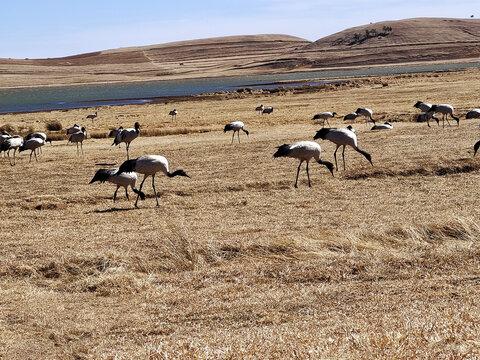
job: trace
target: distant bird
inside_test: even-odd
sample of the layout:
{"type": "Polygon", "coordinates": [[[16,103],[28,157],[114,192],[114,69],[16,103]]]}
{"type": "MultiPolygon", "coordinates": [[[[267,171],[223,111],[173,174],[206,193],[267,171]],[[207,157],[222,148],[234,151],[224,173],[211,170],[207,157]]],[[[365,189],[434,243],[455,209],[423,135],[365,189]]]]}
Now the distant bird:
{"type": "Polygon", "coordinates": [[[14,135],[14,136],[4,140],[0,147],[0,151],[6,151],[11,166],[15,166],[15,156],[17,149],[18,149],[23,145],[24,141],[23,137],[22,137],[18,135],[14,135]],[[12,149],[14,150],[13,157],[13,165],[12,163],[9,154],[12,149]]]}
{"type": "Polygon", "coordinates": [[[358,108],[355,112],[359,115],[360,115],[364,116],[367,123],[368,123],[368,119],[374,123],[375,125],[376,121],[372,118],[373,112],[371,109],[367,108],[358,108]]]}
{"type": "Polygon", "coordinates": [[[86,118],[87,119],[91,119],[93,124],[93,120],[97,117],[97,110],[95,113],[87,115],[86,118]]]}
{"type": "Polygon", "coordinates": [[[480,109],[473,109],[466,114],[466,119],[480,118],[480,109]]]}
{"type": "Polygon", "coordinates": [[[123,130],[123,126],[120,126],[116,129],[114,129],[110,131],[109,136],[114,138],[114,140],[112,144],[112,146],[115,145],[119,145],[121,138],[121,133],[123,130]]]}
{"type": "Polygon", "coordinates": [[[129,159],[129,150],[130,144],[133,140],[137,138],[140,132],[140,129],[141,125],[137,122],[135,122],[134,127],[135,128],[131,128],[123,129],[123,130],[120,134],[120,138],[118,142],[117,141],[118,136],[115,138],[114,143],[116,145],[120,144],[122,142],[126,142],[127,160],[129,159]]]}
{"type": "MultiPolygon", "coordinates": [[[[134,159],[125,161],[119,168],[117,175],[134,171],[145,175],[141,183],[139,191],[141,192],[144,182],[148,176],[152,176],[152,186],[155,194],[157,206],[159,206],[158,197],[155,187],[155,176],[157,172],[162,172],[170,178],[178,176],[190,177],[182,170],[177,170],[170,174],[168,161],[165,157],[157,155],[145,155],[134,159]]],[[[137,207],[139,195],[138,195],[134,206],[137,207]]]]}
{"type": "Polygon", "coordinates": [[[248,137],[249,133],[245,128],[244,130],[244,123],[241,121],[235,121],[225,125],[224,129],[224,133],[226,133],[228,131],[233,130],[232,138],[232,142],[230,143],[233,143],[235,131],[236,133],[237,131],[238,141],[240,144],[240,139],[239,134],[240,130],[241,130],[247,134],[248,137]]]}
{"type": "Polygon", "coordinates": [[[430,109],[429,112],[442,113],[442,122],[444,128],[445,119],[450,127],[451,125],[448,120],[448,115],[449,115],[454,119],[456,120],[457,124],[458,127],[459,125],[459,118],[454,115],[454,108],[452,105],[446,104],[441,104],[437,105],[433,105],[430,109]]]}
{"type": "Polygon", "coordinates": [[[480,141],[477,141],[474,145],[474,156],[475,156],[480,146],[480,141]]]}
{"type": "Polygon", "coordinates": [[[361,154],[373,165],[370,154],[358,148],[357,141],[357,137],[355,133],[348,129],[328,128],[323,128],[318,131],[314,137],[314,139],[325,139],[330,141],[336,144],[337,146],[334,154],[336,169],[338,172],[338,167],[336,155],[337,151],[340,146],[343,146],[342,156],[343,160],[344,169],[345,171],[345,160],[344,155],[345,147],[348,145],[361,154]]]}
{"type": "Polygon", "coordinates": [[[262,105],[256,107],[255,110],[261,114],[265,108],[263,104],[260,104],[262,105]]]}
{"type": "Polygon", "coordinates": [[[345,128],[353,132],[354,133],[355,133],[355,129],[350,125],[349,125],[345,128]]]}
{"type": "Polygon", "coordinates": [[[129,185],[135,193],[140,196],[141,200],[145,200],[145,194],[136,188],[136,183],[138,178],[136,172],[126,172],[119,174],[117,174],[119,168],[114,168],[110,169],[99,169],[95,174],[89,184],[91,184],[97,181],[103,183],[106,181],[118,185],[114,193],[113,200],[115,203],[118,189],[123,186],[125,189],[126,197],[129,201],[128,188],[129,185]]]}
{"type": "Polygon", "coordinates": [[[175,120],[178,113],[179,112],[175,109],[171,110],[169,113],[169,115],[172,116],[172,121],[175,117],[175,120]]]}
{"type": "Polygon", "coordinates": [[[27,150],[31,150],[29,163],[30,161],[31,163],[32,155],[33,153],[37,162],[38,162],[38,159],[36,154],[36,150],[44,145],[45,145],[45,140],[41,138],[37,138],[35,137],[25,141],[21,147],[20,145],[19,152],[21,152],[27,150]]]}
{"type": "Polygon", "coordinates": [[[67,129],[66,134],[68,135],[73,134],[77,132],[81,131],[81,127],[79,125],[75,124],[73,126],[67,129]]]}
{"type": "Polygon", "coordinates": [[[323,120],[322,127],[326,126],[325,125],[325,122],[328,122],[327,123],[330,128],[330,125],[328,119],[333,117],[338,114],[335,112],[321,112],[323,113],[315,114],[312,119],[313,120],[323,120]]]}
{"type": "Polygon", "coordinates": [[[87,133],[85,127],[83,127],[80,129],[82,130],[71,135],[68,141],[69,142],[76,143],[77,149],[77,156],[79,153],[79,144],[80,142],[80,146],[82,154],[83,154],[83,142],[87,137],[87,133]]]}
{"type": "Polygon", "coordinates": [[[350,120],[352,120],[352,124],[353,123],[355,119],[359,116],[361,115],[355,112],[354,113],[350,113],[344,116],[343,120],[345,121],[350,120]]]}
{"type": "Polygon", "coordinates": [[[433,115],[435,115],[435,113],[431,111],[428,111],[428,112],[418,115],[417,120],[417,122],[427,122],[428,127],[430,127],[429,121],[430,119],[434,119],[437,123],[438,126],[439,124],[439,119],[433,115]]]}
{"type": "Polygon", "coordinates": [[[273,107],[266,107],[262,110],[262,114],[269,114],[273,113],[273,109],[274,111],[273,107]]]}
{"type": "Polygon", "coordinates": [[[412,106],[419,109],[423,112],[425,113],[429,111],[431,109],[432,105],[433,104],[422,102],[423,101],[418,101],[412,106]]]}
{"type": "MultiPolygon", "coordinates": [[[[44,140],[45,143],[48,142],[52,145],[52,141],[50,137],[49,139],[46,134],[42,132],[32,132],[34,133],[29,133],[25,138],[25,140],[29,140],[33,138],[38,138],[44,140]]],[[[40,152],[42,152],[42,147],[39,147],[40,152]]]]}
{"type": "Polygon", "coordinates": [[[393,125],[391,123],[387,122],[383,123],[385,124],[374,125],[371,129],[372,130],[389,130],[393,129],[393,125]]]}
{"type": "Polygon", "coordinates": [[[294,187],[297,188],[298,178],[301,165],[306,160],[306,169],[309,187],[311,187],[311,183],[309,173],[309,161],[313,158],[320,164],[326,166],[333,175],[333,164],[327,161],[322,161],[320,158],[321,152],[321,148],[319,144],[313,141],[301,141],[293,144],[284,144],[278,147],[276,151],[273,156],[274,158],[283,157],[288,157],[295,158],[300,160],[300,162],[297,169],[296,180],[294,187]]]}

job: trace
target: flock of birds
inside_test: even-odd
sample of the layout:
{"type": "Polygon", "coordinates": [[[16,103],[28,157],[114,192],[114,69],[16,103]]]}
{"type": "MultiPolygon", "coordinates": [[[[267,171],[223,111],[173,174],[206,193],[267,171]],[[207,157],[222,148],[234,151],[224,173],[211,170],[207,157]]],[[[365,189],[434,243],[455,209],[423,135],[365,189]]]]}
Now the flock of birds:
{"type": "MultiPolygon", "coordinates": [[[[114,138],[112,145],[126,144],[127,160],[118,167],[107,169],[99,169],[91,180],[90,184],[97,182],[109,182],[117,185],[112,201],[116,201],[117,193],[120,187],[125,188],[126,197],[129,201],[128,188],[129,186],[137,196],[134,207],[138,207],[138,199],[145,200],[145,195],[142,190],[145,181],[150,175],[152,179],[152,186],[156,199],[156,205],[159,206],[158,196],[155,187],[155,175],[160,172],[171,178],[176,176],[191,177],[182,169],[170,172],[168,160],[164,157],[157,155],[146,155],[133,159],[129,159],[129,150],[131,142],[139,136],[141,127],[136,121],[133,128],[126,128],[120,127],[111,131],[109,136],[114,138]],[[135,188],[138,178],[137,173],[145,175],[139,189],[135,188]]],[[[331,128],[328,119],[333,118],[339,114],[335,112],[323,112],[314,115],[312,120],[322,120],[322,128],[314,135],[313,140],[321,139],[333,142],[337,146],[334,152],[335,168],[338,172],[337,153],[338,149],[342,147],[343,170],[346,169],[344,153],[348,145],[367,159],[373,167],[372,156],[358,147],[358,142],[354,128],[350,125],[345,128],[331,128]]],[[[306,170],[308,181],[308,186],[311,187],[309,171],[309,162],[313,159],[318,163],[326,167],[334,176],[334,167],[332,163],[321,159],[321,147],[316,141],[300,141],[292,144],[282,144],[273,155],[274,158],[285,157],[295,158],[299,160],[294,187],[297,188],[299,174],[302,163],[306,161],[306,170]]],[[[41,152],[41,147],[51,140],[44,132],[34,132],[29,134],[24,138],[18,135],[10,135],[4,132],[0,137],[0,152],[6,152],[11,166],[15,165],[15,153],[30,150],[30,163],[33,154],[37,162],[37,152],[41,152]],[[13,163],[10,157],[10,150],[13,150],[13,163]]],[[[450,125],[449,116],[456,121],[459,127],[459,118],[454,115],[454,107],[448,104],[434,105],[419,101],[414,106],[422,111],[417,120],[426,122],[430,128],[429,120],[434,119],[440,127],[440,119],[434,115],[442,113],[442,125],[445,126],[445,121],[450,125]]],[[[344,121],[353,121],[363,115],[367,124],[369,120],[374,124],[371,130],[393,130],[393,125],[388,122],[377,125],[373,117],[373,110],[366,108],[359,108],[354,112],[343,116],[344,121]]],[[[83,142],[87,137],[86,128],[75,124],[66,131],[69,136],[68,143],[76,143],[78,156],[80,150],[83,155],[83,142]]],[[[224,132],[233,131],[231,143],[233,144],[236,132],[240,144],[240,131],[244,132],[248,138],[249,133],[245,128],[245,124],[241,121],[234,121],[225,125],[224,132]]],[[[273,113],[273,107],[267,107],[260,105],[254,109],[262,114],[269,114],[273,113]]],[[[466,114],[466,119],[480,118],[480,109],[473,109],[466,114]]],[[[179,112],[175,109],[168,113],[175,120],[179,112]]],[[[85,117],[93,121],[98,116],[96,112],[85,117]]],[[[480,140],[474,146],[474,157],[480,147],[480,140]]]]}

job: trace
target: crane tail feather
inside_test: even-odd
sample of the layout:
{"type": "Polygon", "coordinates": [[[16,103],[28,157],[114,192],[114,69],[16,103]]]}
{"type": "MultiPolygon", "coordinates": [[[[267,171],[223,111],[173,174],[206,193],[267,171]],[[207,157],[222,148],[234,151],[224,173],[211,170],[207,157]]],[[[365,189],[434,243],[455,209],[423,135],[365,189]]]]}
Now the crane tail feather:
{"type": "Polygon", "coordinates": [[[474,148],[474,156],[475,156],[480,146],[480,141],[479,141],[475,143],[474,148]]]}
{"type": "Polygon", "coordinates": [[[119,168],[117,174],[126,173],[135,171],[136,159],[132,159],[125,161],[119,168]]]}
{"type": "Polygon", "coordinates": [[[277,148],[278,150],[274,153],[273,157],[275,158],[288,156],[288,155],[290,151],[290,144],[283,144],[277,148]]]}

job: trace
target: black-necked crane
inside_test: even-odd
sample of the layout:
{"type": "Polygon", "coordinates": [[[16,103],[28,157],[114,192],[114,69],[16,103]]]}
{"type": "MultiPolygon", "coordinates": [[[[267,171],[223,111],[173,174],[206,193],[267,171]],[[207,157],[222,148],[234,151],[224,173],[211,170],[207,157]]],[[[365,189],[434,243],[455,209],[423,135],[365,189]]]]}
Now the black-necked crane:
{"type": "Polygon", "coordinates": [[[449,115],[454,119],[456,120],[457,124],[458,127],[459,125],[459,118],[454,115],[454,108],[452,105],[446,104],[441,104],[437,105],[433,105],[430,109],[429,112],[440,113],[442,114],[442,127],[444,127],[445,120],[447,120],[448,125],[451,126],[451,125],[448,120],[448,115],[449,115]]]}
{"type": "Polygon", "coordinates": [[[480,109],[473,109],[466,114],[466,119],[469,119],[480,118],[480,109]]]}
{"type": "Polygon", "coordinates": [[[336,149],[334,154],[336,169],[338,172],[338,167],[336,155],[337,151],[340,146],[343,146],[342,156],[343,160],[344,169],[345,171],[345,163],[344,152],[347,145],[352,147],[356,151],[363,155],[370,163],[373,167],[373,165],[370,154],[358,148],[357,138],[356,134],[352,131],[348,129],[328,128],[322,128],[315,134],[314,139],[321,139],[328,140],[336,144],[336,149]]]}
{"type": "Polygon", "coordinates": [[[338,114],[335,112],[323,112],[321,113],[315,114],[312,119],[313,120],[323,120],[322,127],[324,127],[326,122],[330,128],[330,125],[328,120],[329,118],[333,118],[338,114]]]}
{"type": "Polygon", "coordinates": [[[87,133],[85,127],[82,127],[80,131],[73,134],[69,137],[68,143],[73,142],[71,143],[76,143],[77,149],[77,156],[79,153],[79,144],[80,142],[80,146],[82,154],[83,154],[83,142],[87,137],[87,133]]]}
{"type": "Polygon", "coordinates": [[[434,119],[437,123],[438,127],[439,125],[439,119],[433,115],[435,115],[435,112],[431,111],[426,111],[428,112],[418,115],[417,120],[417,122],[427,122],[428,127],[431,127],[429,123],[430,119],[434,119]]]}
{"type": "Polygon", "coordinates": [[[425,113],[429,111],[431,109],[432,105],[432,104],[420,101],[418,101],[412,106],[416,108],[417,108],[423,112],[425,113]]]}
{"type": "Polygon", "coordinates": [[[265,108],[263,104],[260,105],[255,108],[255,110],[261,114],[265,108]]]}
{"type": "Polygon", "coordinates": [[[346,115],[345,115],[343,119],[344,121],[351,120],[352,122],[353,123],[358,116],[359,116],[361,115],[355,112],[351,113],[350,113],[346,115]]]}
{"type": "Polygon", "coordinates": [[[269,114],[273,113],[274,108],[272,107],[266,107],[262,110],[262,114],[269,114]]]}
{"type": "Polygon", "coordinates": [[[364,116],[366,123],[368,123],[368,120],[372,121],[375,125],[376,121],[373,119],[372,114],[373,116],[373,112],[371,109],[367,108],[358,108],[355,112],[359,115],[364,116]]]}
{"type": "Polygon", "coordinates": [[[231,143],[233,143],[234,139],[235,132],[237,132],[238,140],[239,144],[240,143],[240,139],[239,134],[240,130],[241,130],[246,133],[247,137],[249,134],[249,132],[245,129],[244,128],[244,123],[241,121],[235,121],[228,124],[226,124],[223,131],[224,131],[225,134],[228,131],[233,130],[232,139],[231,143]]]}
{"type": "Polygon", "coordinates": [[[73,126],[67,129],[66,134],[68,135],[73,134],[77,132],[81,131],[81,127],[79,125],[75,124],[73,126]]]}
{"type": "Polygon", "coordinates": [[[474,156],[475,156],[480,146],[480,141],[477,141],[474,145],[474,156]]]}
{"type": "MultiPolygon", "coordinates": [[[[155,187],[155,176],[157,172],[162,172],[170,178],[178,176],[190,177],[181,169],[177,170],[172,173],[169,170],[169,165],[168,161],[165,157],[158,155],[145,155],[134,159],[125,161],[119,168],[117,174],[127,173],[135,171],[136,173],[145,174],[140,186],[139,191],[141,191],[145,181],[148,176],[152,176],[152,186],[155,194],[157,207],[159,206],[158,197],[155,187]]],[[[139,207],[137,205],[139,196],[138,195],[135,203],[135,207],[139,207]]]]}
{"type": "Polygon", "coordinates": [[[391,123],[387,122],[386,122],[382,124],[375,125],[370,129],[372,130],[389,130],[393,129],[393,125],[391,123]]]}
{"type": "MultiPolygon", "coordinates": [[[[29,140],[33,138],[38,138],[44,140],[45,143],[50,142],[48,143],[52,144],[52,142],[51,138],[47,137],[47,136],[45,133],[41,132],[32,132],[34,133],[29,133],[25,138],[25,140],[29,140]]],[[[42,147],[39,147],[39,152],[42,152],[42,147]]]]}
{"type": "Polygon", "coordinates": [[[175,109],[171,110],[169,113],[169,115],[172,116],[172,121],[175,117],[175,120],[178,113],[179,112],[175,109]]]}
{"type": "Polygon", "coordinates": [[[24,141],[23,137],[22,137],[18,135],[15,135],[8,138],[1,144],[0,149],[2,151],[6,151],[11,166],[15,166],[15,156],[17,149],[18,149],[23,145],[24,141]],[[14,150],[13,157],[13,165],[12,163],[9,154],[12,149],[14,150]]]}
{"type": "Polygon", "coordinates": [[[97,111],[94,113],[90,114],[86,116],[86,119],[91,119],[93,124],[93,120],[97,117],[97,111]]]}
{"type": "Polygon", "coordinates": [[[125,142],[126,146],[127,158],[128,161],[129,157],[129,150],[130,144],[133,140],[137,138],[140,132],[140,129],[141,125],[137,122],[135,122],[134,127],[135,128],[129,128],[125,129],[121,132],[119,137],[119,141],[117,141],[118,136],[115,138],[114,143],[116,145],[120,144],[121,142],[125,142]]]}
{"type": "Polygon", "coordinates": [[[145,194],[137,189],[136,185],[138,177],[135,172],[126,172],[118,174],[119,168],[113,168],[111,169],[99,169],[89,183],[90,184],[94,183],[97,181],[103,183],[107,181],[113,184],[117,185],[116,189],[114,193],[113,200],[115,203],[118,189],[124,186],[127,200],[129,200],[128,190],[128,186],[132,187],[133,192],[140,196],[143,201],[145,198],[145,194]]]}
{"type": "Polygon", "coordinates": [[[30,161],[31,163],[32,155],[33,153],[35,156],[36,161],[38,162],[37,156],[36,154],[36,150],[40,148],[44,145],[45,145],[45,141],[41,138],[34,138],[36,137],[28,139],[24,142],[22,146],[20,146],[19,151],[20,152],[27,150],[31,150],[29,163],[30,161]]]}
{"type": "Polygon", "coordinates": [[[112,146],[115,145],[119,145],[119,144],[121,141],[121,133],[123,130],[123,126],[119,126],[118,128],[110,130],[109,137],[113,137],[114,139],[112,146]]]}
{"type": "Polygon", "coordinates": [[[3,149],[2,151],[2,144],[8,139],[12,137],[11,135],[5,132],[3,132],[1,136],[0,134],[0,153],[4,151],[3,149]]]}
{"type": "Polygon", "coordinates": [[[320,164],[326,166],[333,175],[333,164],[327,161],[321,160],[321,148],[319,144],[313,141],[302,141],[291,144],[284,144],[278,147],[278,150],[274,153],[273,158],[284,157],[288,157],[295,158],[300,160],[297,170],[296,179],[294,186],[297,189],[298,178],[301,165],[306,160],[306,169],[309,187],[311,187],[311,183],[309,173],[309,161],[313,158],[320,164]]]}

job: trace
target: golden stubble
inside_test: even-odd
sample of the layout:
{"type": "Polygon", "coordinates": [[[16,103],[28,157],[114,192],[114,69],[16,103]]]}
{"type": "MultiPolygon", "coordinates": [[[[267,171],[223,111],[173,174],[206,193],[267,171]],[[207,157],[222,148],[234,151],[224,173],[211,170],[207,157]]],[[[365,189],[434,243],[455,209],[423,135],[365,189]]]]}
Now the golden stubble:
{"type": "MultiPolygon", "coordinates": [[[[49,121],[59,121],[64,129],[76,123],[86,126],[90,136],[84,143],[84,155],[77,155],[75,146],[62,139],[45,146],[38,162],[28,163],[28,154],[18,155],[16,167],[10,166],[7,158],[0,157],[2,244],[0,248],[0,354],[7,359],[42,358],[153,358],[426,358],[478,356],[479,286],[478,160],[473,157],[473,144],[479,139],[478,120],[465,120],[465,113],[474,107],[479,88],[477,70],[368,78],[359,85],[318,92],[240,95],[175,103],[0,115],[0,126],[8,124],[18,131],[43,130],[49,121]],[[374,167],[349,147],[345,152],[347,171],[342,170],[341,148],[338,152],[339,170],[333,178],[325,167],[311,163],[312,188],[308,188],[304,164],[301,169],[298,189],[293,188],[298,160],[272,157],[277,145],[311,139],[320,125],[312,123],[312,115],[322,111],[351,112],[361,105],[372,108],[378,121],[393,121],[394,131],[374,132],[360,118],[355,125],[360,148],[372,154],[374,167]],[[113,204],[114,184],[88,184],[101,163],[121,164],[126,158],[125,146],[115,147],[105,135],[116,126],[132,127],[136,120],[142,125],[141,136],[131,143],[130,157],[157,153],[168,157],[172,171],[182,167],[192,178],[156,176],[160,207],[156,207],[150,178],[143,185],[148,198],[133,209],[134,193],[129,189],[130,202],[121,188],[113,204]],[[416,100],[453,104],[461,117],[460,126],[436,127],[414,122],[416,100]],[[251,136],[240,135],[241,143],[222,131],[226,122],[243,120],[251,136]],[[274,114],[259,116],[253,109],[260,104],[275,106],[274,114]],[[99,113],[93,124],[84,117],[93,110],[99,113]],[[176,121],[167,112],[174,107],[180,111],[176,121]],[[163,131],[166,136],[146,136],[163,131]]],[[[333,161],[333,143],[321,141],[323,160],[333,161]]],[[[332,126],[344,126],[342,119],[332,119],[332,126]]]]}

